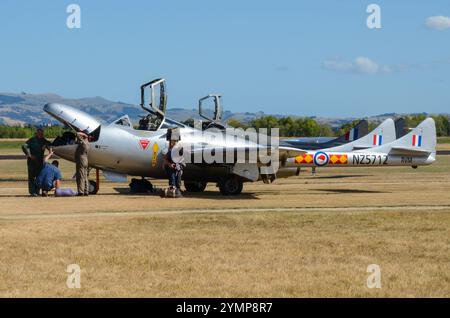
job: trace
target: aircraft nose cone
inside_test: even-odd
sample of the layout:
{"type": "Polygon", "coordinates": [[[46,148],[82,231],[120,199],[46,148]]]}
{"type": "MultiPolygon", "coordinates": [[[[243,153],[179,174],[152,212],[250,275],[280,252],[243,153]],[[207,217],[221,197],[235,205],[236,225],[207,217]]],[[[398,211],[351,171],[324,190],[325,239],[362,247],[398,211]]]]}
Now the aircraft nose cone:
{"type": "Polygon", "coordinates": [[[70,106],[57,103],[49,103],[44,106],[43,110],[60,122],[68,126],[73,128],[78,131],[82,131],[89,134],[96,130],[101,124],[100,122],[90,115],[76,108],[70,106]]]}
{"type": "Polygon", "coordinates": [[[43,110],[46,112],[51,113],[58,113],[60,108],[60,104],[54,103],[48,103],[44,106],[43,110]]]}
{"type": "Polygon", "coordinates": [[[64,110],[72,107],[65,105],[57,103],[48,103],[44,106],[43,110],[49,114],[57,119],[56,116],[60,116],[64,111],[64,110]]]}

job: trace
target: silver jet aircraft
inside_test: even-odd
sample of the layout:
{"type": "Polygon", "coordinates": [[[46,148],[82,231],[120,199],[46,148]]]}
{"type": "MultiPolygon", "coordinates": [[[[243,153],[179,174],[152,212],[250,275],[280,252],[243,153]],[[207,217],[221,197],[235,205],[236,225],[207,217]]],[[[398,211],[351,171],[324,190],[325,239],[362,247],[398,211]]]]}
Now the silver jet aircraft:
{"type": "MultiPolygon", "coordinates": [[[[149,113],[140,120],[138,130],[133,127],[127,115],[109,124],[103,124],[90,115],[70,106],[53,103],[45,105],[44,110],[59,121],[77,131],[82,131],[90,135],[92,139],[89,160],[90,167],[102,171],[107,179],[125,181],[127,176],[139,176],[143,178],[166,179],[167,177],[163,168],[164,154],[168,147],[166,136],[168,129],[179,128],[181,137],[181,144],[185,150],[182,156],[186,158],[187,165],[183,174],[185,189],[190,192],[200,192],[204,190],[208,182],[215,182],[223,195],[236,195],[242,192],[244,182],[252,182],[261,180],[268,184],[277,178],[298,175],[300,166],[345,166],[354,165],[375,166],[400,165],[416,167],[434,162],[436,137],[433,119],[428,119],[409,134],[399,140],[389,143],[378,142],[375,148],[370,148],[370,143],[364,140],[344,145],[349,148],[325,151],[308,151],[292,147],[280,146],[272,139],[268,142],[262,138],[254,140],[238,134],[231,135],[221,129],[205,130],[189,127],[166,117],[165,113],[167,97],[164,79],[157,79],[141,86],[141,107],[149,113]],[[412,133],[416,134],[415,145],[409,145],[412,133]],[[150,104],[145,103],[147,88],[150,93],[150,104]],[[250,160],[252,152],[257,152],[257,157],[250,160]],[[400,140],[407,141],[396,144],[400,140]]],[[[71,138],[66,138],[63,143],[54,146],[54,154],[73,162],[76,146],[71,138]]]]}
{"type": "MultiPolygon", "coordinates": [[[[269,160],[265,163],[261,162],[260,157],[252,161],[248,160],[249,152],[267,152],[266,158],[279,151],[278,146],[262,145],[247,138],[236,135],[227,138],[226,132],[215,129],[205,131],[184,125],[165,116],[166,100],[165,79],[157,79],[141,86],[141,106],[149,114],[140,120],[138,130],[133,127],[128,116],[124,116],[109,124],[104,125],[93,117],[73,107],[55,103],[51,103],[44,106],[44,110],[59,121],[77,131],[82,131],[90,135],[92,139],[89,155],[89,166],[102,171],[106,178],[116,180],[126,180],[126,175],[163,179],[168,178],[163,168],[164,154],[168,147],[166,136],[168,128],[180,128],[181,142],[185,151],[184,156],[190,155],[195,159],[189,161],[183,173],[184,184],[187,191],[192,192],[200,192],[204,190],[208,182],[215,182],[223,195],[238,195],[242,190],[244,182],[263,180],[273,180],[277,177],[282,177],[296,174],[296,169],[286,169],[282,171],[275,169],[267,169],[264,173],[264,166],[268,166],[269,160]],[[149,105],[145,103],[147,87],[149,88],[151,101],[149,105]],[[222,154],[225,160],[219,160],[222,154]]],[[[70,138],[53,147],[55,154],[70,161],[74,161],[74,155],[76,146],[70,138]]],[[[297,154],[296,149],[284,148],[285,158],[290,154],[297,154]]]]}
{"type": "Polygon", "coordinates": [[[352,146],[352,143],[338,147],[324,149],[317,151],[304,151],[304,153],[295,157],[289,158],[285,161],[287,166],[295,166],[299,167],[306,166],[314,167],[335,166],[343,167],[356,166],[410,166],[414,168],[424,165],[429,165],[435,162],[436,158],[436,132],[435,123],[432,118],[427,118],[409,133],[400,138],[388,143],[383,143],[381,135],[375,133],[372,137],[377,146],[367,149],[362,150],[348,151],[345,147],[352,146]]]}

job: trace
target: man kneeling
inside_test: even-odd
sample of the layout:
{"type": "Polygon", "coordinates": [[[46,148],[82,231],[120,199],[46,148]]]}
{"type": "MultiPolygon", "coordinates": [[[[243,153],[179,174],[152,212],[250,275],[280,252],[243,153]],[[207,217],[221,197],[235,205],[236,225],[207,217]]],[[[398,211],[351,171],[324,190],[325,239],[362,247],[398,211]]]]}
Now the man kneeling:
{"type": "Polygon", "coordinates": [[[59,163],[56,159],[49,165],[48,161],[53,154],[53,150],[50,150],[48,155],[44,159],[44,164],[42,169],[35,182],[37,188],[42,190],[42,196],[48,196],[48,191],[55,189],[59,189],[61,185],[61,181],[62,177],[61,173],[58,167],[59,163]]]}

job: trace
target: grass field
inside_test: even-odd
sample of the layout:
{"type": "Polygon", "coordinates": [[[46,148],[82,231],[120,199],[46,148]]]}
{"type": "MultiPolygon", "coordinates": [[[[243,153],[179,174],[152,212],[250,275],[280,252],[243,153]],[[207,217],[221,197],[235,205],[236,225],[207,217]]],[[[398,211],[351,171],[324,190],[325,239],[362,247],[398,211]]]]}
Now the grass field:
{"type": "MultiPolygon", "coordinates": [[[[26,140],[27,139],[0,139],[0,150],[1,154],[22,154],[21,147],[26,140]]],[[[440,150],[450,150],[450,137],[439,137],[437,141],[438,141],[438,144],[437,149],[440,150]]]]}
{"type": "MultiPolygon", "coordinates": [[[[206,297],[228,296],[239,297],[310,297],[317,296],[384,297],[450,297],[450,156],[439,156],[435,165],[414,170],[406,167],[374,168],[319,169],[315,178],[306,170],[298,177],[278,180],[269,186],[261,183],[245,184],[243,196],[231,198],[221,196],[214,185],[209,185],[203,194],[187,194],[183,199],[164,199],[154,196],[124,194],[127,184],[116,184],[102,181],[99,195],[86,198],[28,198],[27,193],[25,161],[0,159],[0,297],[66,296],[83,297],[91,296],[206,297]],[[81,266],[81,289],[66,288],[67,266],[74,263],[81,266]],[[369,289],[366,285],[368,264],[378,264],[381,269],[381,289],[369,289]]],[[[61,161],[65,187],[76,187],[71,177],[74,169],[72,164],[61,161]]],[[[155,181],[156,186],[165,186],[165,181],[155,181]]]]}
{"type": "Polygon", "coordinates": [[[450,144],[450,137],[439,137],[438,140],[438,144],[450,144]]]}
{"type": "Polygon", "coordinates": [[[0,141],[0,148],[1,150],[6,149],[20,149],[24,142],[25,141],[13,140],[2,141],[4,140],[0,141]]]}
{"type": "Polygon", "coordinates": [[[0,154],[3,155],[10,155],[23,154],[21,147],[24,143],[27,140],[13,139],[0,139],[0,154]]]}

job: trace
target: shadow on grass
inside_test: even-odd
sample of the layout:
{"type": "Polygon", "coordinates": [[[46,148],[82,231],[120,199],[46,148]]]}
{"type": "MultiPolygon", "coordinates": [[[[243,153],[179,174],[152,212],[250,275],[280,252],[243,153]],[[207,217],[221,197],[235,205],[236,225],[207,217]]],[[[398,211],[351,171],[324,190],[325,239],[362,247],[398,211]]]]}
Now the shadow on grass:
{"type": "MultiPolygon", "coordinates": [[[[228,200],[246,200],[251,199],[260,200],[254,193],[245,192],[235,196],[227,196],[223,195],[218,191],[204,191],[199,193],[195,193],[183,192],[183,198],[207,199],[228,200]]],[[[159,192],[155,193],[130,193],[129,188],[120,188],[116,187],[113,189],[122,195],[143,196],[153,196],[160,197],[159,192]]],[[[117,195],[114,193],[102,194],[100,193],[96,195],[117,195]]]]}
{"type": "Polygon", "coordinates": [[[369,190],[351,189],[315,189],[314,191],[328,192],[337,193],[348,193],[355,194],[374,193],[389,193],[391,192],[379,191],[369,190]]]}
{"type": "Polygon", "coordinates": [[[0,178],[0,182],[28,182],[28,179],[24,178],[0,178]]]}
{"type": "Polygon", "coordinates": [[[312,176],[308,178],[313,179],[335,179],[350,178],[367,177],[373,176],[371,175],[337,175],[325,176],[321,176],[315,175],[317,176],[312,176]]]}
{"type": "Polygon", "coordinates": [[[0,160],[24,160],[24,162],[26,158],[25,155],[0,155],[0,160]]]}

